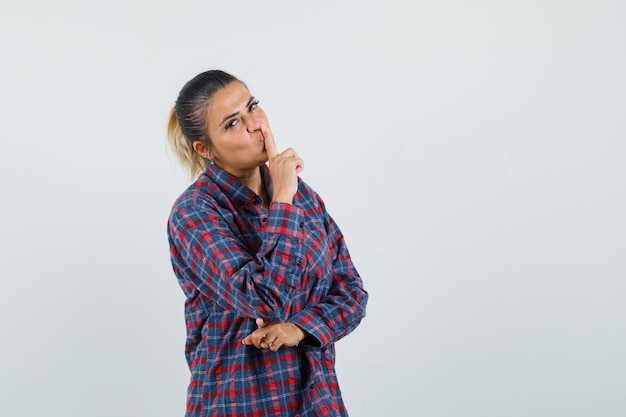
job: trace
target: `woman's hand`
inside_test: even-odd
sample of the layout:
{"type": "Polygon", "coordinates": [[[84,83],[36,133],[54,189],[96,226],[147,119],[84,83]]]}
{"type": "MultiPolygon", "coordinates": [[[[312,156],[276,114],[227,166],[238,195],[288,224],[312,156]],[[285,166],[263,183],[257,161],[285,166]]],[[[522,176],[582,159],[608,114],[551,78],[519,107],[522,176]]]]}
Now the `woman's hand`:
{"type": "Polygon", "coordinates": [[[259,328],[243,339],[242,343],[246,345],[253,345],[260,349],[268,349],[274,352],[278,351],[283,346],[290,347],[297,346],[304,339],[305,335],[304,331],[294,324],[289,322],[274,324],[266,324],[261,318],[257,318],[256,323],[259,328]]]}
{"type": "Polygon", "coordinates": [[[263,123],[260,128],[264,138],[264,143],[268,158],[269,166],[269,170],[273,185],[273,192],[272,201],[293,204],[293,197],[297,191],[298,184],[297,180],[297,176],[304,168],[303,160],[299,156],[291,147],[280,153],[278,152],[273,135],[269,129],[263,123]]]}

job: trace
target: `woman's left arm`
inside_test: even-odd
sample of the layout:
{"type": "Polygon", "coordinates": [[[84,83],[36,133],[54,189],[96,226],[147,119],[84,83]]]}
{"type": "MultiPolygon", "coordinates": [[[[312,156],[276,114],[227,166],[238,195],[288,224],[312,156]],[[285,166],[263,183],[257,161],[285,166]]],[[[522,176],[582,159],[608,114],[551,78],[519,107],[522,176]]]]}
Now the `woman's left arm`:
{"type": "Polygon", "coordinates": [[[326,296],[317,304],[300,311],[289,318],[289,322],[293,323],[308,334],[307,341],[323,347],[337,341],[354,330],[365,316],[368,293],[364,290],[362,280],[352,261],[342,233],[321,202],[325,224],[330,246],[330,253],[333,258],[332,269],[332,283],[326,296]]]}

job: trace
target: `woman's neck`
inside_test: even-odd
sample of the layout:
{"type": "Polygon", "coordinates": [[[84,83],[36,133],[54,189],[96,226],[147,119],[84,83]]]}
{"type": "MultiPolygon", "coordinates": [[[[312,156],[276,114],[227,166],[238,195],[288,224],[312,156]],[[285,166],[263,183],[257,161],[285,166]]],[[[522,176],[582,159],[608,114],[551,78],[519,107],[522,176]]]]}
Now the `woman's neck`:
{"type": "Polygon", "coordinates": [[[247,187],[252,191],[263,198],[263,206],[267,208],[269,205],[269,197],[264,185],[263,178],[260,171],[260,168],[256,168],[243,175],[237,177],[240,182],[247,187]]]}

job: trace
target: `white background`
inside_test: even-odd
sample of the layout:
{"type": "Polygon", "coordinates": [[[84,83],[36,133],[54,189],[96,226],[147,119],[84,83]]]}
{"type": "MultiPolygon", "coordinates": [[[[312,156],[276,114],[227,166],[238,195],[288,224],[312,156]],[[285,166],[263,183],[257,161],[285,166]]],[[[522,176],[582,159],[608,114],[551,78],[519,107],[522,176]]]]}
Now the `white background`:
{"type": "Polygon", "coordinates": [[[187,185],[186,175],[167,151],[164,129],[168,112],[184,82],[203,70],[219,67],[243,79],[269,115],[279,147],[293,146],[307,162],[302,177],[320,193],[343,231],[371,298],[363,325],[338,344],[337,369],[351,416],[626,416],[626,206],[624,161],[626,156],[626,4],[622,1],[285,1],[3,1],[0,14],[1,225],[0,254],[0,416],[183,416],[188,372],[184,358],[183,296],[169,265],[165,224],[172,202],[187,185]]]}

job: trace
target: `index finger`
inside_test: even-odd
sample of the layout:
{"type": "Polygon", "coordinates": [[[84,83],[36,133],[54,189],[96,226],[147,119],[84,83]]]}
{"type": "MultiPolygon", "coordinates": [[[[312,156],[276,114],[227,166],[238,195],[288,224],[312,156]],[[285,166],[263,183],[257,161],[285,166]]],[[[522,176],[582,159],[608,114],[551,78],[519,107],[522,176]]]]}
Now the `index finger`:
{"type": "Polygon", "coordinates": [[[253,345],[258,348],[260,348],[265,336],[267,335],[267,331],[260,328],[258,328],[251,333],[242,340],[242,344],[247,345],[253,345]]]}
{"type": "Polygon", "coordinates": [[[264,144],[268,157],[270,161],[278,155],[278,151],[274,140],[273,135],[269,129],[263,124],[261,126],[261,132],[264,138],[264,144]]]}

